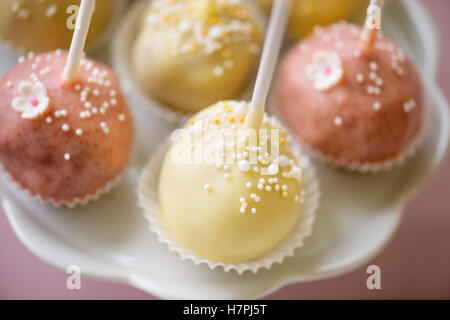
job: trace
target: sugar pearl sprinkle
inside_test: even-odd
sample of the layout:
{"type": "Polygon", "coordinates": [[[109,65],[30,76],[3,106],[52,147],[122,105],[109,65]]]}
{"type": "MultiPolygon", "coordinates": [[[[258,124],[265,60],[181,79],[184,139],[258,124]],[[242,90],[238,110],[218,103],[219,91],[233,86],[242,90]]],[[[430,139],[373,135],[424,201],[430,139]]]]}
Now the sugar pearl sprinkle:
{"type": "MultiPolygon", "coordinates": [[[[366,71],[361,71],[352,76],[358,84],[363,86],[367,94],[375,98],[381,95],[383,91],[384,81],[379,74],[381,66],[379,62],[374,59],[366,61],[367,67],[366,71]]],[[[397,76],[402,77],[405,75],[404,63],[406,62],[406,56],[402,48],[388,40],[380,37],[376,40],[375,47],[378,50],[384,51],[388,53],[390,57],[390,67],[397,76]]],[[[324,33],[323,27],[319,26],[314,27],[314,34],[319,37],[324,44],[334,43],[333,49],[339,54],[346,49],[341,45],[339,37],[339,32],[341,28],[349,26],[347,22],[342,21],[332,25],[333,32],[329,34],[324,33]]],[[[314,55],[314,51],[310,50],[308,44],[303,43],[298,47],[302,53],[307,54],[314,55]]],[[[403,107],[404,111],[408,114],[414,107],[414,102],[406,101],[403,107]]],[[[368,106],[375,112],[378,112],[382,107],[380,102],[376,101],[368,106]]],[[[353,37],[360,39],[360,32],[358,28],[354,28],[350,25],[350,32],[353,37]]],[[[360,49],[353,52],[353,57],[357,59],[363,59],[360,49]]],[[[341,121],[336,118],[334,122],[338,126],[341,121]]]]}
{"type": "MultiPolygon", "coordinates": [[[[220,10],[220,17],[216,17],[206,16],[199,14],[199,10],[189,10],[186,13],[186,6],[190,6],[191,1],[173,1],[161,0],[153,2],[150,12],[146,17],[146,24],[154,29],[165,30],[163,29],[174,30],[171,34],[170,49],[170,54],[174,56],[195,52],[200,50],[207,54],[219,53],[222,60],[219,64],[213,67],[211,71],[214,76],[221,77],[227,69],[233,68],[234,64],[232,52],[226,48],[231,44],[236,43],[241,43],[247,45],[248,49],[251,54],[259,54],[261,45],[251,42],[257,32],[257,25],[249,20],[250,14],[246,6],[235,0],[222,0],[218,6],[218,10],[220,10]]],[[[155,44],[151,39],[147,39],[145,45],[150,47],[155,44]]]]}
{"type": "MultiPolygon", "coordinates": [[[[70,136],[71,130],[68,120],[72,115],[86,121],[95,117],[102,117],[109,114],[110,106],[117,106],[118,91],[111,89],[112,79],[107,70],[100,67],[94,68],[91,61],[83,57],[80,64],[80,68],[84,68],[88,73],[88,85],[76,82],[73,86],[74,93],[78,94],[84,110],[73,110],[61,109],[53,111],[42,119],[46,125],[55,125],[70,136]]],[[[52,68],[50,65],[54,56],[60,56],[62,51],[58,49],[43,56],[37,56],[32,52],[18,58],[18,64],[30,63],[31,69],[29,79],[33,82],[41,82],[45,84],[45,76],[52,72],[52,68]]],[[[50,18],[58,11],[57,5],[49,5],[47,9],[47,17],[50,18]]],[[[111,131],[106,121],[101,121],[100,126],[101,132],[106,135],[111,131]]],[[[74,138],[81,138],[85,133],[85,129],[80,128],[73,128],[74,138]]],[[[116,121],[122,123],[126,121],[126,115],[120,112],[116,117],[116,121]]],[[[6,82],[6,88],[13,90],[15,84],[11,81],[6,82]]],[[[17,13],[23,7],[18,0],[12,7],[17,7],[17,13]]],[[[66,153],[62,156],[66,161],[70,161],[71,157],[70,153],[66,153]]],[[[46,1],[40,0],[44,4],[46,1]]]]}
{"type": "MultiPolygon", "coordinates": [[[[276,119],[265,114],[263,123],[270,123],[270,127],[281,128],[280,141],[271,141],[271,137],[267,137],[267,143],[260,141],[258,146],[244,146],[240,133],[243,127],[242,122],[235,120],[245,113],[246,107],[245,102],[219,102],[219,111],[215,114],[215,118],[205,118],[200,121],[191,119],[189,126],[189,130],[217,130],[227,136],[235,139],[231,142],[217,142],[216,150],[220,152],[222,159],[214,163],[213,167],[223,175],[223,183],[232,183],[234,175],[238,175],[244,177],[248,176],[249,180],[244,180],[241,195],[237,200],[239,204],[239,214],[258,214],[256,204],[264,202],[265,194],[270,193],[277,193],[282,201],[299,202],[294,192],[290,192],[289,187],[293,180],[301,182],[303,176],[302,169],[295,158],[291,158],[284,154],[277,155],[272,158],[268,151],[272,144],[282,144],[289,149],[291,140],[286,131],[281,126],[276,119]],[[222,126],[228,122],[225,131],[222,126]],[[252,156],[258,161],[250,161],[252,156]],[[233,158],[233,162],[225,162],[233,158]],[[229,127],[234,134],[230,133],[229,127]]],[[[211,194],[215,193],[209,180],[203,184],[204,191],[211,194]]],[[[191,144],[192,153],[199,147],[195,144],[191,144]]]]}

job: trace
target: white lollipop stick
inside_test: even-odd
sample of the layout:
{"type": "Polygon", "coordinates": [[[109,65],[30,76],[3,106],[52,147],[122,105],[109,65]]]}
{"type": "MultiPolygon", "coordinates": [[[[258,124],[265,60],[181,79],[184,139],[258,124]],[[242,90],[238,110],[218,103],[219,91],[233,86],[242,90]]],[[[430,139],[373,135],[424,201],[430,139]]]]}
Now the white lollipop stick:
{"type": "Polygon", "coordinates": [[[80,9],[78,15],[75,29],[67,61],[63,72],[62,79],[65,84],[71,84],[76,81],[79,69],[80,61],[82,57],[89,28],[90,22],[92,17],[96,2],[96,0],[82,0],[80,9]]]}
{"type": "Polygon", "coordinates": [[[370,54],[372,50],[378,34],[378,31],[381,27],[381,20],[382,12],[384,4],[384,0],[371,0],[370,4],[367,10],[367,14],[363,30],[361,35],[361,39],[362,47],[363,51],[370,54]]]}
{"type": "Polygon", "coordinates": [[[276,64],[284,36],[290,11],[292,0],[275,0],[274,2],[265,40],[257,77],[249,112],[246,118],[245,124],[247,128],[259,128],[263,118],[266,101],[276,64]]]}

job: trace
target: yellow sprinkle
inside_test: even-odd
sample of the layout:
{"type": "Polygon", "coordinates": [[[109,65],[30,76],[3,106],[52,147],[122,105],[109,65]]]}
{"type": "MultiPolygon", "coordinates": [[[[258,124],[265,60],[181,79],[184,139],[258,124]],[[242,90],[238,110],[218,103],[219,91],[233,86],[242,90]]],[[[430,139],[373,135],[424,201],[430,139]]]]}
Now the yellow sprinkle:
{"type": "Polygon", "coordinates": [[[281,138],[280,141],[281,144],[283,144],[287,141],[283,138],[281,138]]]}
{"type": "Polygon", "coordinates": [[[217,117],[214,121],[216,125],[217,123],[217,126],[220,122],[220,121],[217,117]]]}
{"type": "Polygon", "coordinates": [[[245,118],[246,117],[242,116],[240,118],[240,123],[244,123],[245,122],[245,118]]]}
{"type": "Polygon", "coordinates": [[[234,117],[230,117],[229,120],[232,124],[233,123],[235,122],[235,118],[234,117]]]}
{"type": "Polygon", "coordinates": [[[191,125],[192,123],[192,126],[195,122],[195,120],[194,119],[190,119],[189,121],[191,125]]]}

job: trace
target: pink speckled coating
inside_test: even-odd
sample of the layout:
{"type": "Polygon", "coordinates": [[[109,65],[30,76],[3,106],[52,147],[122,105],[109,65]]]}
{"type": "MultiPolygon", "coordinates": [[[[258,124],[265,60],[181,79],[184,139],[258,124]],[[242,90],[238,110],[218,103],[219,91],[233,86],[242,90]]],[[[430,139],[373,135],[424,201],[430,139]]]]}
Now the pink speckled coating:
{"type": "Polygon", "coordinates": [[[86,197],[95,193],[118,176],[125,169],[130,157],[133,134],[133,124],[126,102],[119,89],[119,82],[113,71],[101,64],[86,58],[84,65],[80,67],[79,77],[76,83],[80,85],[81,90],[76,90],[75,85],[65,86],[60,79],[67,56],[67,52],[58,53],[45,53],[18,64],[0,79],[0,162],[14,181],[21,187],[45,201],[70,205],[75,201],[81,201],[86,197]],[[51,103],[45,115],[32,120],[24,120],[11,106],[12,100],[18,96],[18,86],[21,81],[30,81],[30,75],[33,71],[45,86],[51,103]],[[80,92],[86,86],[90,86],[88,101],[99,110],[105,101],[109,102],[114,98],[117,102],[116,106],[109,105],[104,115],[99,113],[88,119],[80,119],[80,112],[88,110],[80,98],[80,92]],[[88,82],[96,67],[100,71],[106,70],[104,81],[110,80],[109,86],[88,82]],[[58,110],[67,110],[67,116],[56,118],[53,113],[58,110]],[[104,121],[109,129],[109,133],[105,134],[100,125],[104,121]],[[40,70],[50,66],[49,73],[40,74],[40,70]],[[70,126],[68,133],[62,130],[64,123],[70,126]],[[48,116],[52,116],[52,124],[45,122],[48,116]],[[64,157],[66,153],[70,153],[70,161],[66,161],[64,157]],[[119,114],[124,114],[125,121],[119,121],[119,114]],[[76,129],[82,129],[81,137],[75,133],[76,129]],[[38,59],[38,68],[33,69],[33,65],[38,59]],[[95,89],[99,90],[98,97],[92,93],[95,89]],[[93,65],[88,69],[89,61],[93,65]],[[10,81],[12,86],[6,85],[10,81]],[[46,58],[50,54],[52,58],[46,58]]]}
{"type": "Polygon", "coordinates": [[[375,49],[372,56],[363,55],[356,57],[355,52],[360,50],[359,34],[362,28],[346,23],[339,23],[305,39],[302,43],[294,46],[283,61],[277,80],[276,95],[278,113],[298,138],[312,149],[341,162],[377,163],[396,158],[409,146],[420,132],[423,116],[422,87],[420,79],[412,63],[406,57],[402,67],[405,74],[399,75],[392,67],[391,50],[404,55],[403,51],[392,41],[382,36],[378,37],[377,44],[382,46],[375,49]],[[337,85],[326,91],[315,90],[312,81],[306,76],[306,69],[312,63],[314,53],[320,50],[338,53],[342,61],[344,72],[343,78],[337,85]],[[371,61],[376,61],[378,67],[375,74],[384,81],[379,95],[368,95],[367,86],[376,86],[369,78],[371,61]],[[404,103],[413,98],[417,106],[408,113],[404,111],[404,103]],[[361,83],[356,80],[358,72],[364,75],[364,81],[361,83]],[[342,126],[337,126],[333,120],[337,117],[342,118],[342,126]],[[377,112],[373,107],[375,102],[379,102],[382,106],[377,112]]]}

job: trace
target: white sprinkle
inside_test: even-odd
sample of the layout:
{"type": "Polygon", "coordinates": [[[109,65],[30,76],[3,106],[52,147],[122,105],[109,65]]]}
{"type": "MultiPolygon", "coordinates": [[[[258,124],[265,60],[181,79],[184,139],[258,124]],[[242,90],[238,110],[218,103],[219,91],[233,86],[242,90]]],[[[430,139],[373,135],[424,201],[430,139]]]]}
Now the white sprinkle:
{"type": "Polygon", "coordinates": [[[84,104],[85,108],[90,109],[92,106],[91,102],[87,102],[84,104]]]}
{"type": "Polygon", "coordinates": [[[246,210],[244,209],[246,208],[241,207],[240,209],[240,213],[244,214],[246,210]]]}
{"type": "Polygon", "coordinates": [[[125,115],[124,114],[120,114],[118,115],[118,119],[120,122],[124,122],[125,120],[125,115]]]}
{"type": "Polygon", "coordinates": [[[272,190],[271,186],[267,185],[265,188],[265,190],[270,192],[272,190]]]}
{"type": "Polygon", "coordinates": [[[274,188],[277,192],[278,190],[279,192],[280,188],[279,184],[276,184],[274,188]]]}
{"type": "Polygon", "coordinates": [[[378,65],[375,61],[371,61],[373,62],[370,62],[369,66],[372,71],[374,71],[378,70],[378,65]]]}
{"type": "Polygon", "coordinates": [[[264,178],[260,178],[259,183],[260,184],[264,184],[265,183],[265,179],[264,178]]]}
{"type": "Polygon", "coordinates": [[[27,9],[20,9],[18,12],[18,16],[19,18],[24,20],[28,19],[31,15],[31,11],[27,9]]]}
{"type": "Polygon", "coordinates": [[[8,88],[12,88],[13,86],[13,85],[12,81],[8,81],[6,84],[7,89],[8,88]]]}
{"type": "Polygon", "coordinates": [[[49,17],[47,18],[54,16],[57,11],[57,6],[58,5],[54,4],[50,6],[49,6],[46,11],[46,17],[49,17]]]}
{"type": "Polygon", "coordinates": [[[246,188],[250,189],[252,187],[252,183],[251,182],[247,182],[246,184],[246,188]]]}
{"type": "Polygon", "coordinates": [[[75,133],[77,134],[75,135],[81,136],[83,133],[82,129],[78,128],[79,129],[76,129],[75,133]]]}
{"type": "Polygon", "coordinates": [[[296,195],[294,197],[294,202],[298,202],[299,201],[299,197],[300,196],[296,195]]]}
{"type": "Polygon", "coordinates": [[[117,104],[117,100],[113,98],[113,99],[110,100],[110,102],[112,106],[116,106],[117,104]]]}
{"type": "Polygon", "coordinates": [[[116,90],[110,90],[110,96],[112,97],[116,97],[117,94],[116,90]]]}
{"type": "Polygon", "coordinates": [[[106,109],[102,107],[100,109],[100,114],[104,115],[106,113],[106,109]]]}
{"type": "Polygon", "coordinates": [[[230,177],[230,174],[229,173],[225,173],[224,176],[224,177],[227,181],[230,177]]]}
{"type": "Polygon", "coordinates": [[[288,190],[288,186],[286,185],[282,185],[281,190],[283,191],[287,191],[288,190]]]}
{"type": "Polygon", "coordinates": [[[47,124],[51,124],[52,123],[52,119],[49,115],[47,118],[46,116],[46,122],[47,124]]]}
{"type": "Polygon", "coordinates": [[[103,102],[102,106],[107,109],[108,107],[109,109],[109,103],[105,101],[106,102],[103,102]]]}
{"type": "Polygon", "coordinates": [[[98,96],[97,97],[101,94],[100,93],[98,89],[94,89],[93,92],[94,96],[98,96]]]}
{"type": "Polygon", "coordinates": [[[377,102],[374,102],[373,107],[374,110],[376,111],[380,110],[381,106],[381,104],[378,100],[377,102]]]}
{"type": "Polygon", "coordinates": [[[23,56],[20,56],[18,59],[18,63],[22,63],[27,59],[23,56]]]}
{"type": "Polygon", "coordinates": [[[356,75],[356,79],[358,83],[362,83],[364,81],[364,77],[363,74],[359,73],[356,75]]]}
{"type": "Polygon", "coordinates": [[[258,184],[257,188],[260,190],[263,190],[264,187],[263,184],[258,184]]]}
{"type": "Polygon", "coordinates": [[[66,161],[70,161],[71,157],[70,153],[65,153],[64,158],[66,161]]]}
{"type": "Polygon", "coordinates": [[[268,169],[268,173],[272,175],[276,175],[278,173],[279,169],[278,165],[276,164],[273,164],[269,165],[268,169]]]}
{"type": "Polygon", "coordinates": [[[253,172],[258,173],[259,171],[259,167],[255,166],[253,168],[253,172]]]}
{"type": "Polygon", "coordinates": [[[211,185],[209,184],[205,184],[204,186],[204,190],[209,191],[211,190],[211,185]]]}
{"type": "Polygon", "coordinates": [[[241,197],[240,199],[240,203],[244,203],[245,202],[245,198],[241,197]]]}
{"type": "Polygon", "coordinates": [[[240,162],[239,160],[238,166],[239,170],[243,172],[245,172],[249,171],[250,167],[250,163],[246,160],[241,160],[240,162]]]}
{"type": "Polygon", "coordinates": [[[68,132],[70,130],[70,126],[67,124],[63,124],[62,129],[63,131],[68,132]]]}
{"type": "Polygon", "coordinates": [[[224,70],[221,66],[217,66],[213,68],[213,75],[217,77],[219,77],[223,75],[224,71],[224,70]]]}
{"type": "Polygon", "coordinates": [[[251,211],[252,214],[256,214],[256,208],[252,208],[251,211]]]}
{"type": "Polygon", "coordinates": [[[17,12],[20,7],[20,2],[16,1],[18,2],[13,2],[11,8],[11,9],[13,12],[17,12]]]}
{"type": "Polygon", "coordinates": [[[287,156],[283,155],[280,155],[278,159],[278,162],[279,166],[284,167],[288,165],[289,164],[289,160],[287,156]]]}
{"type": "Polygon", "coordinates": [[[64,109],[59,111],[61,117],[66,117],[67,115],[67,110],[64,109]]]}
{"type": "Polygon", "coordinates": [[[343,122],[342,118],[338,116],[334,118],[334,124],[337,126],[341,126],[343,122]]]}

